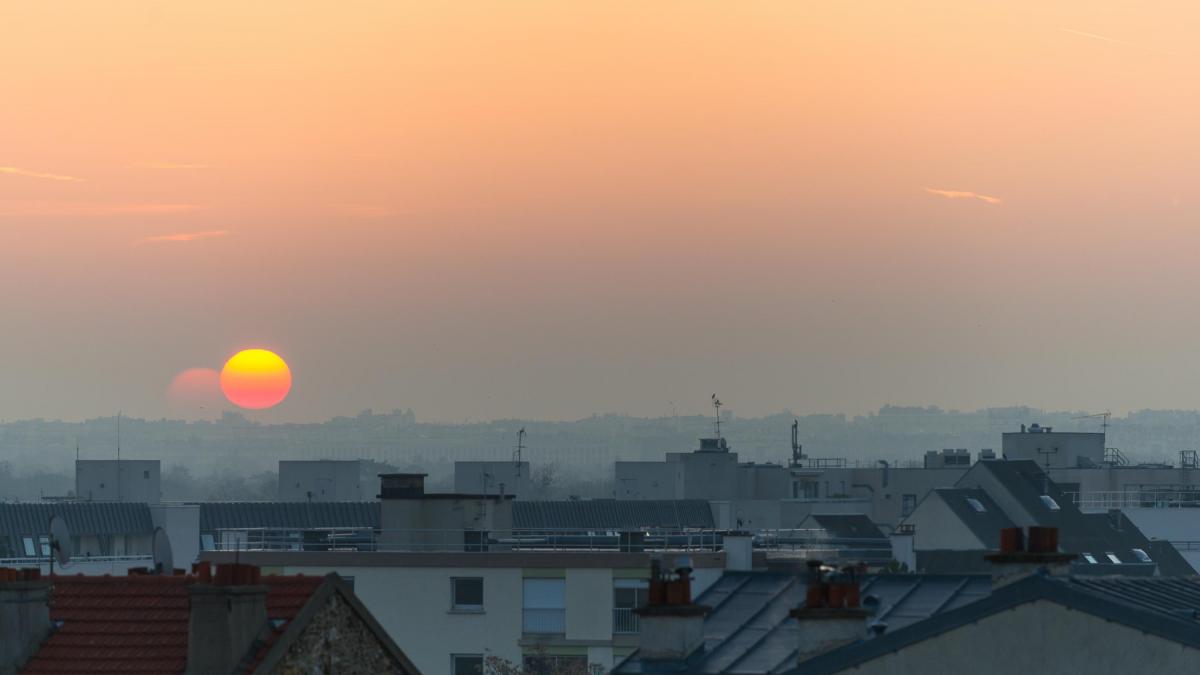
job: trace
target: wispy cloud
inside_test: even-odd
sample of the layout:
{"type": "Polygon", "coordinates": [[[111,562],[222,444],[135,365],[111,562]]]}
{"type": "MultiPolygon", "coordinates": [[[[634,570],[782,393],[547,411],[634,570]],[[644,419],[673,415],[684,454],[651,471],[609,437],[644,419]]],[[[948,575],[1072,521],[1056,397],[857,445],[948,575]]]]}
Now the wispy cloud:
{"type": "Polygon", "coordinates": [[[974,199],[982,201],[988,204],[995,205],[1002,203],[1000,198],[971,191],[950,190],[930,188],[923,188],[928,193],[950,199],[974,199]]]}
{"type": "Polygon", "coordinates": [[[158,170],[195,170],[212,168],[208,164],[191,163],[153,162],[140,162],[132,165],[135,168],[158,170]]]}
{"type": "Polygon", "coordinates": [[[1165,55],[1169,55],[1168,53],[1145,45],[1134,43],[1119,39],[1099,34],[1068,28],[1059,28],[1060,31],[1079,36],[1091,39],[1143,50],[1165,55]]]}
{"type": "Polygon", "coordinates": [[[397,214],[397,211],[390,207],[377,205],[357,204],[342,204],[333,206],[338,210],[349,215],[366,218],[378,218],[397,214]]]}
{"type": "Polygon", "coordinates": [[[0,166],[0,174],[5,174],[24,177],[67,182],[76,182],[81,181],[84,179],[73,176],[50,173],[34,171],[10,166],[0,166]]]}
{"type": "Polygon", "coordinates": [[[0,202],[0,216],[59,216],[98,217],[114,215],[162,215],[189,212],[201,209],[201,205],[177,203],[124,203],[114,204],[47,202],[0,202]]]}
{"type": "Polygon", "coordinates": [[[163,235],[148,236],[139,240],[135,243],[141,244],[152,243],[184,243],[204,239],[223,237],[229,234],[229,230],[213,230],[209,231],[205,231],[178,233],[163,235]]]}

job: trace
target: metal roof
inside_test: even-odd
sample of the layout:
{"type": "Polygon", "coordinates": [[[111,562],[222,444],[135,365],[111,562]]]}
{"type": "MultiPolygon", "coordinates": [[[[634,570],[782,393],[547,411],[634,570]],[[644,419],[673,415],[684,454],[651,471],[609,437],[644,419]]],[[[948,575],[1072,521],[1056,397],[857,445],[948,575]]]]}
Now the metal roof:
{"type": "Polygon", "coordinates": [[[711,509],[707,500],[633,500],[593,499],[573,501],[514,501],[513,506],[513,526],[517,529],[629,530],[646,528],[669,529],[713,529],[714,523],[711,509]]]}
{"type": "Polygon", "coordinates": [[[932,494],[943,501],[960,520],[966,526],[974,533],[986,549],[999,549],[999,534],[1001,529],[1015,526],[1013,522],[984,490],[976,488],[936,488],[932,494]],[[984,510],[979,512],[966,500],[975,499],[984,510]]]}
{"type": "Polygon", "coordinates": [[[1041,574],[1034,574],[996,590],[983,599],[888,632],[877,638],[857,641],[805,661],[802,668],[792,667],[786,672],[798,675],[834,675],[958,628],[1027,603],[1045,600],[1196,649],[1200,649],[1200,622],[1197,611],[1200,601],[1200,582],[1195,579],[1130,578],[1052,577],[1041,574]]]}
{"type": "Polygon", "coordinates": [[[848,539],[872,539],[887,540],[887,536],[872,522],[868,516],[861,514],[812,514],[799,525],[800,530],[813,527],[825,530],[830,537],[848,539]]]}
{"type": "Polygon", "coordinates": [[[10,542],[18,542],[22,536],[47,534],[51,517],[57,515],[63,518],[72,534],[76,536],[89,535],[136,534],[153,533],[154,527],[148,505],[144,503],[118,502],[41,502],[37,503],[0,503],[0,536],[7,536],[10,542]]]}
{"type": "MultiPolygon", "coordinates": [[[[789,618],[788,611],[804,605],[807,580],[796,574],[773,572],[727,572],[695,600],[713,609],[704,619],[705,644],[685,663],[642,662],[636,652],[617,667],[615,673],[683,672],[705,674],[759,674],[783,672],[793,668],[797,657],[799,622],[789,618]]],[[[880,598],[879,618],[886,620],[891,630],[913,624],[935,614],[960,608],[986,596],[990,591],[990,578],[985,576],[947,575],[880,575],[863,581],[862,593],[880,598]]]]}
{"type": "Polygon", "coordinates": [[[224,529],[296,529],[345,528],[378,529],[380,525],[380,506],[378,501],[365,502],[213,502],[200,504],[200,531],[207,532],[224,529]]]}

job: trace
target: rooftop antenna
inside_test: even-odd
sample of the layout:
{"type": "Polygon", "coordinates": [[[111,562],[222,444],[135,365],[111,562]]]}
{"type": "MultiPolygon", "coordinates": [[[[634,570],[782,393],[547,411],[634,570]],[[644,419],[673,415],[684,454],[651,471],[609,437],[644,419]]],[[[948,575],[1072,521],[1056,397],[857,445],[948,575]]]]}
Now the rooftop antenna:
{"type": "Polygon", "coordinates": [[[121,487],[120,444],[120,433],[121,411],[118,410],[116,422],[116,459],[117,465],[116,469],[117,475],[116,479],[117,491],[117,500],[118,502],[122,501],[121,487]]]}
{"type": "Polygon", "coordinates": [[[61,568],[69,564],[72,554],[72,545],[70,531],[64,519],[57,515],[53,515],[49,522],[49,547],[50,551],[49,562],[50,577],[54,576],[54,564],[57,559],[61,568]]]}
{"type": "Polygon", "coordinates": [[[715,424],[715,434],[718,441],[721,437],[720,426],[721,422],[720,417],[720,407],[722,406],[722,402],[717,397],[714,392],[711,397],[713,408],[714,406],[715,424]]]}
{"type": "Polygon", "coordinates": [[[79,471],[80,449],[78,435],[75,440],[76,459],[75,472],[75,499],[80,500],[79,479],[79,471]]]}
{"type": "Polygon", "coordinates": [[[1085,419],[1102,418],[1102,433],[1107,434],[1107,429],[1109,425],[1109,419],[1111,416],[1111,411],[1106,410],[1106,411],[1102,413],[1079,416],[1071,418],[1075,420],[1085,419]]]}
{"type": "Polygon", "coordinates": [[[792,464],[794,466],[800,465],[805,456],[802,451],[802,446],[798,441],[798,420],[794,420],[791,430],[792,464]]]}
{"type": "Polygon", "coordinates": [[[525,428],[523,426],[518,433],[518,442],[513,453],[513,459],[515,467],[515,475],[520,478],[521,470],[522,452],[524,448],[523,444],[523,440],[526,434],[525,428]]]}
{"type": "Polygon", "coordinates": [[[155,574],[170,576],[174,574],[173,555],[173,551],[166,531],[161,527],[156,527],[153,536],[153,562],[155,574]]]}

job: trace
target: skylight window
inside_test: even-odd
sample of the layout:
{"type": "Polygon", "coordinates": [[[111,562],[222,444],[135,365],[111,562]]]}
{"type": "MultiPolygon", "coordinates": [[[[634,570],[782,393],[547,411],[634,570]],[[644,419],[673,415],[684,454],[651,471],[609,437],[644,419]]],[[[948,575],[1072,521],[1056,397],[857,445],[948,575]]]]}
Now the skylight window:
{"type": "Polygon", "coordinates": [[[1098,564],[1097,559],[1091,554],[1086,552],[1081,554],[1087,563],[1092,564],[1098,564]]]}
{"type": "Polygon", "coordinates": [[[1112,552],[1108,552],[1104,555],[1114,564],[1121,564],[1121,560],[1112,552]]]}
{"type": "Polygon", "coordinates": [[[980,501],[974,498],[967,497],[966,502],[978,513],[985,513],[987,509],[984,506],[980,501]]]}
{"type": "Polygon", "coordinates": [[[1040,498],[1041,501],[1049,510],[1056,511],[1060,510],[1060,507],[1056,501],[1051,497],[1047,495],[1041,495],[1040,498]]]}
{"type": "Polygon", "coordinates": [[[1150,556],[1143,549],[1135,548],[1131,550],[1141,563],[1149,563],[1153,562],[1150,556]]]}

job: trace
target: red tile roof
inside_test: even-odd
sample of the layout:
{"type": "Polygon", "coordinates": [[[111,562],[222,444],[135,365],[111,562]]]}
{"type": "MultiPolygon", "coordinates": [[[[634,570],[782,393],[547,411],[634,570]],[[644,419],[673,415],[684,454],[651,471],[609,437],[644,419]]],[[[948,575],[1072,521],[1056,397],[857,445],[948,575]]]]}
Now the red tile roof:
{"type": "MultiPolygon", "coordinates": [[[[50,608],[51,619],[57,627],[21,672],[26,675],[93,673],[144,675],[178,675],[186,670],[189,606],[187,586],[199,581],[197,577],[136,575],[125,577],[54,577],[50,608]]],[[[272,623],[292,620],[324,580],[320,577],[263,576],[260,582],[268,588],[267,613],[272,623]]],[[[274,630],[271,641],[287,626],[285,622],[274,630]]]]}

